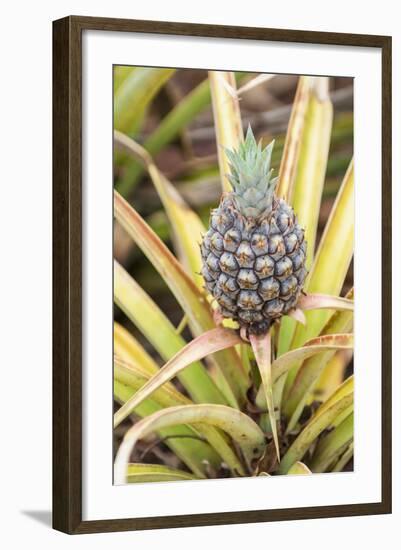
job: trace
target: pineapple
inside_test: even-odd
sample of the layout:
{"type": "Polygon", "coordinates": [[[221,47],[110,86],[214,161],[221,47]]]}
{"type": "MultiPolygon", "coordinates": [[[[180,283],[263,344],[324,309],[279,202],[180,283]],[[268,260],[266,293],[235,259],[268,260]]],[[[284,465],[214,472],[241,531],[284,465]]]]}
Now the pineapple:
{"type": "Polygon", "coordinates": [[[249,126],[245,140],[236,151],[226,150],[230,165],[231,174],[227,176],[234,191],[223,194],[219,207],[211,212],[209,228],[201,243],[202,273],[206,287],[216,300],[223,316],[237,321],[245,335],[266,333],[274,321],[295,308],[307,274],[305,263],[307,243],[304,239],[304,231],[298,223],[293,210],[285,201],[274,196],[277,178],[272,178],[271,159],[274,141],[264,149],[258,145],[249,126]]]}

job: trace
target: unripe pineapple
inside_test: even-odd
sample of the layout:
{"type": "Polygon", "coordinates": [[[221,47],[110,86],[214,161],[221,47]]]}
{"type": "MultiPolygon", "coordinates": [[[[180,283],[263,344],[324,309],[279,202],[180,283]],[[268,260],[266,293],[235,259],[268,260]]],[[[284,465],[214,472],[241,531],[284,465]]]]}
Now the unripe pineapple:
{"type": "Polygon", "coordinates": [[[211,212],[210,225],[201,245],[203,263],[202,272],[206,287],[218,302],[223,316],[234,319],[250,334],[262,334],[267,332],[274,321],[294,309],[303,286],[307,272],[305,267],[306,243],[303,230],[298,223],[293,210],[284,200],[276,197],[274,192],[278,178],[272,178],[271,158],[274,141],[263,150],[256,142],[250,126],[245,140],[236,151],[226,150],[230,165],[231,174],[227,176],[233,188],[232,192],[223,194],[219,207],[211,212]]]}

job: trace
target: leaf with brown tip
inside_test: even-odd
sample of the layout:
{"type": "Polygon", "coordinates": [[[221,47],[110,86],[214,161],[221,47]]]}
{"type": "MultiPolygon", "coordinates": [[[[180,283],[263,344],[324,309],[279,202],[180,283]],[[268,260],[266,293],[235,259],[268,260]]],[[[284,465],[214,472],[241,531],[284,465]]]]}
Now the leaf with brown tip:
{"type": "Polygon", "coordinates": [[[272,367],[271,362],[271,334],[269,332],[264,335],[249,335],[249,339],[252,347],[262,380],[262,385],[267,405],[272,432],[278,461],[280,461],[280,452],[278,439],[277,426],[274,403],[273,392],[272,367]]]}
{"type": "MultiPolygon", "coordinates": [[[[312,339],[305,343],[303,347],[288,352],[278,357],[272,364],[272,372],[273,384],[292,368],[304,360],[319,354],[333,350],[353,349],[353,334],[329,334],[312,339]]],[[[264,404],[262,389],[260,389],[256,398],[256,403],[262,408],[264,404]]]]}
{"type": "Polygon", "coordinates": [[[190,342],[169,361],[129,400],[114,414],[114,427],[118,426],[141,402],[152,394],[158,388],[175,376],[189,365],[215,352],[235,345],[242,342],[236,331],[220,327],[208,332],[190,342]]]}
{"type": "Polygon", "coordinates": [[[297,306],[304,311],[308,310],[323,309],[331,309],[341,311],[353,311],[354,307],[354,301],[346,298],[322,294],[308,294],[304,295],[301,295],[298,301],[297,306]]]}

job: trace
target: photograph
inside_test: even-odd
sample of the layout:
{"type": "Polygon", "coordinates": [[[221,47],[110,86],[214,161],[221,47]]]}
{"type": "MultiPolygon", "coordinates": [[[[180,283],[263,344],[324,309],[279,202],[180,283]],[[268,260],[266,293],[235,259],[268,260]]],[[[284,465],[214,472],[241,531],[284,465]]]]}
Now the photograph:
{"type": "Polygon", "coordinates": [[[114,64],[113,70],[113,127],[109,133],[113,151],[113,293],[113,431],[113,456],[109,463],[114,485],[278,476],[333,474],[354,471],[354,203],[354,78],[347,76],[318,76],[306,74],[275,74],[114,64]]]}

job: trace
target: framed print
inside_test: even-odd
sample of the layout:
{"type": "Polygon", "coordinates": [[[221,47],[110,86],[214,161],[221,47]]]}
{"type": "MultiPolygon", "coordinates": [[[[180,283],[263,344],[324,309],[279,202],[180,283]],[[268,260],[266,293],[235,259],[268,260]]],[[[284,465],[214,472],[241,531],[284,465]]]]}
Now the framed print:
{"type": "Polygon", "coordinates": [[[54,21],[53,44],[53,511],[53,527],[69,534],[391,513],[391,37],[81,17],[74,16],[54,21]]]}

